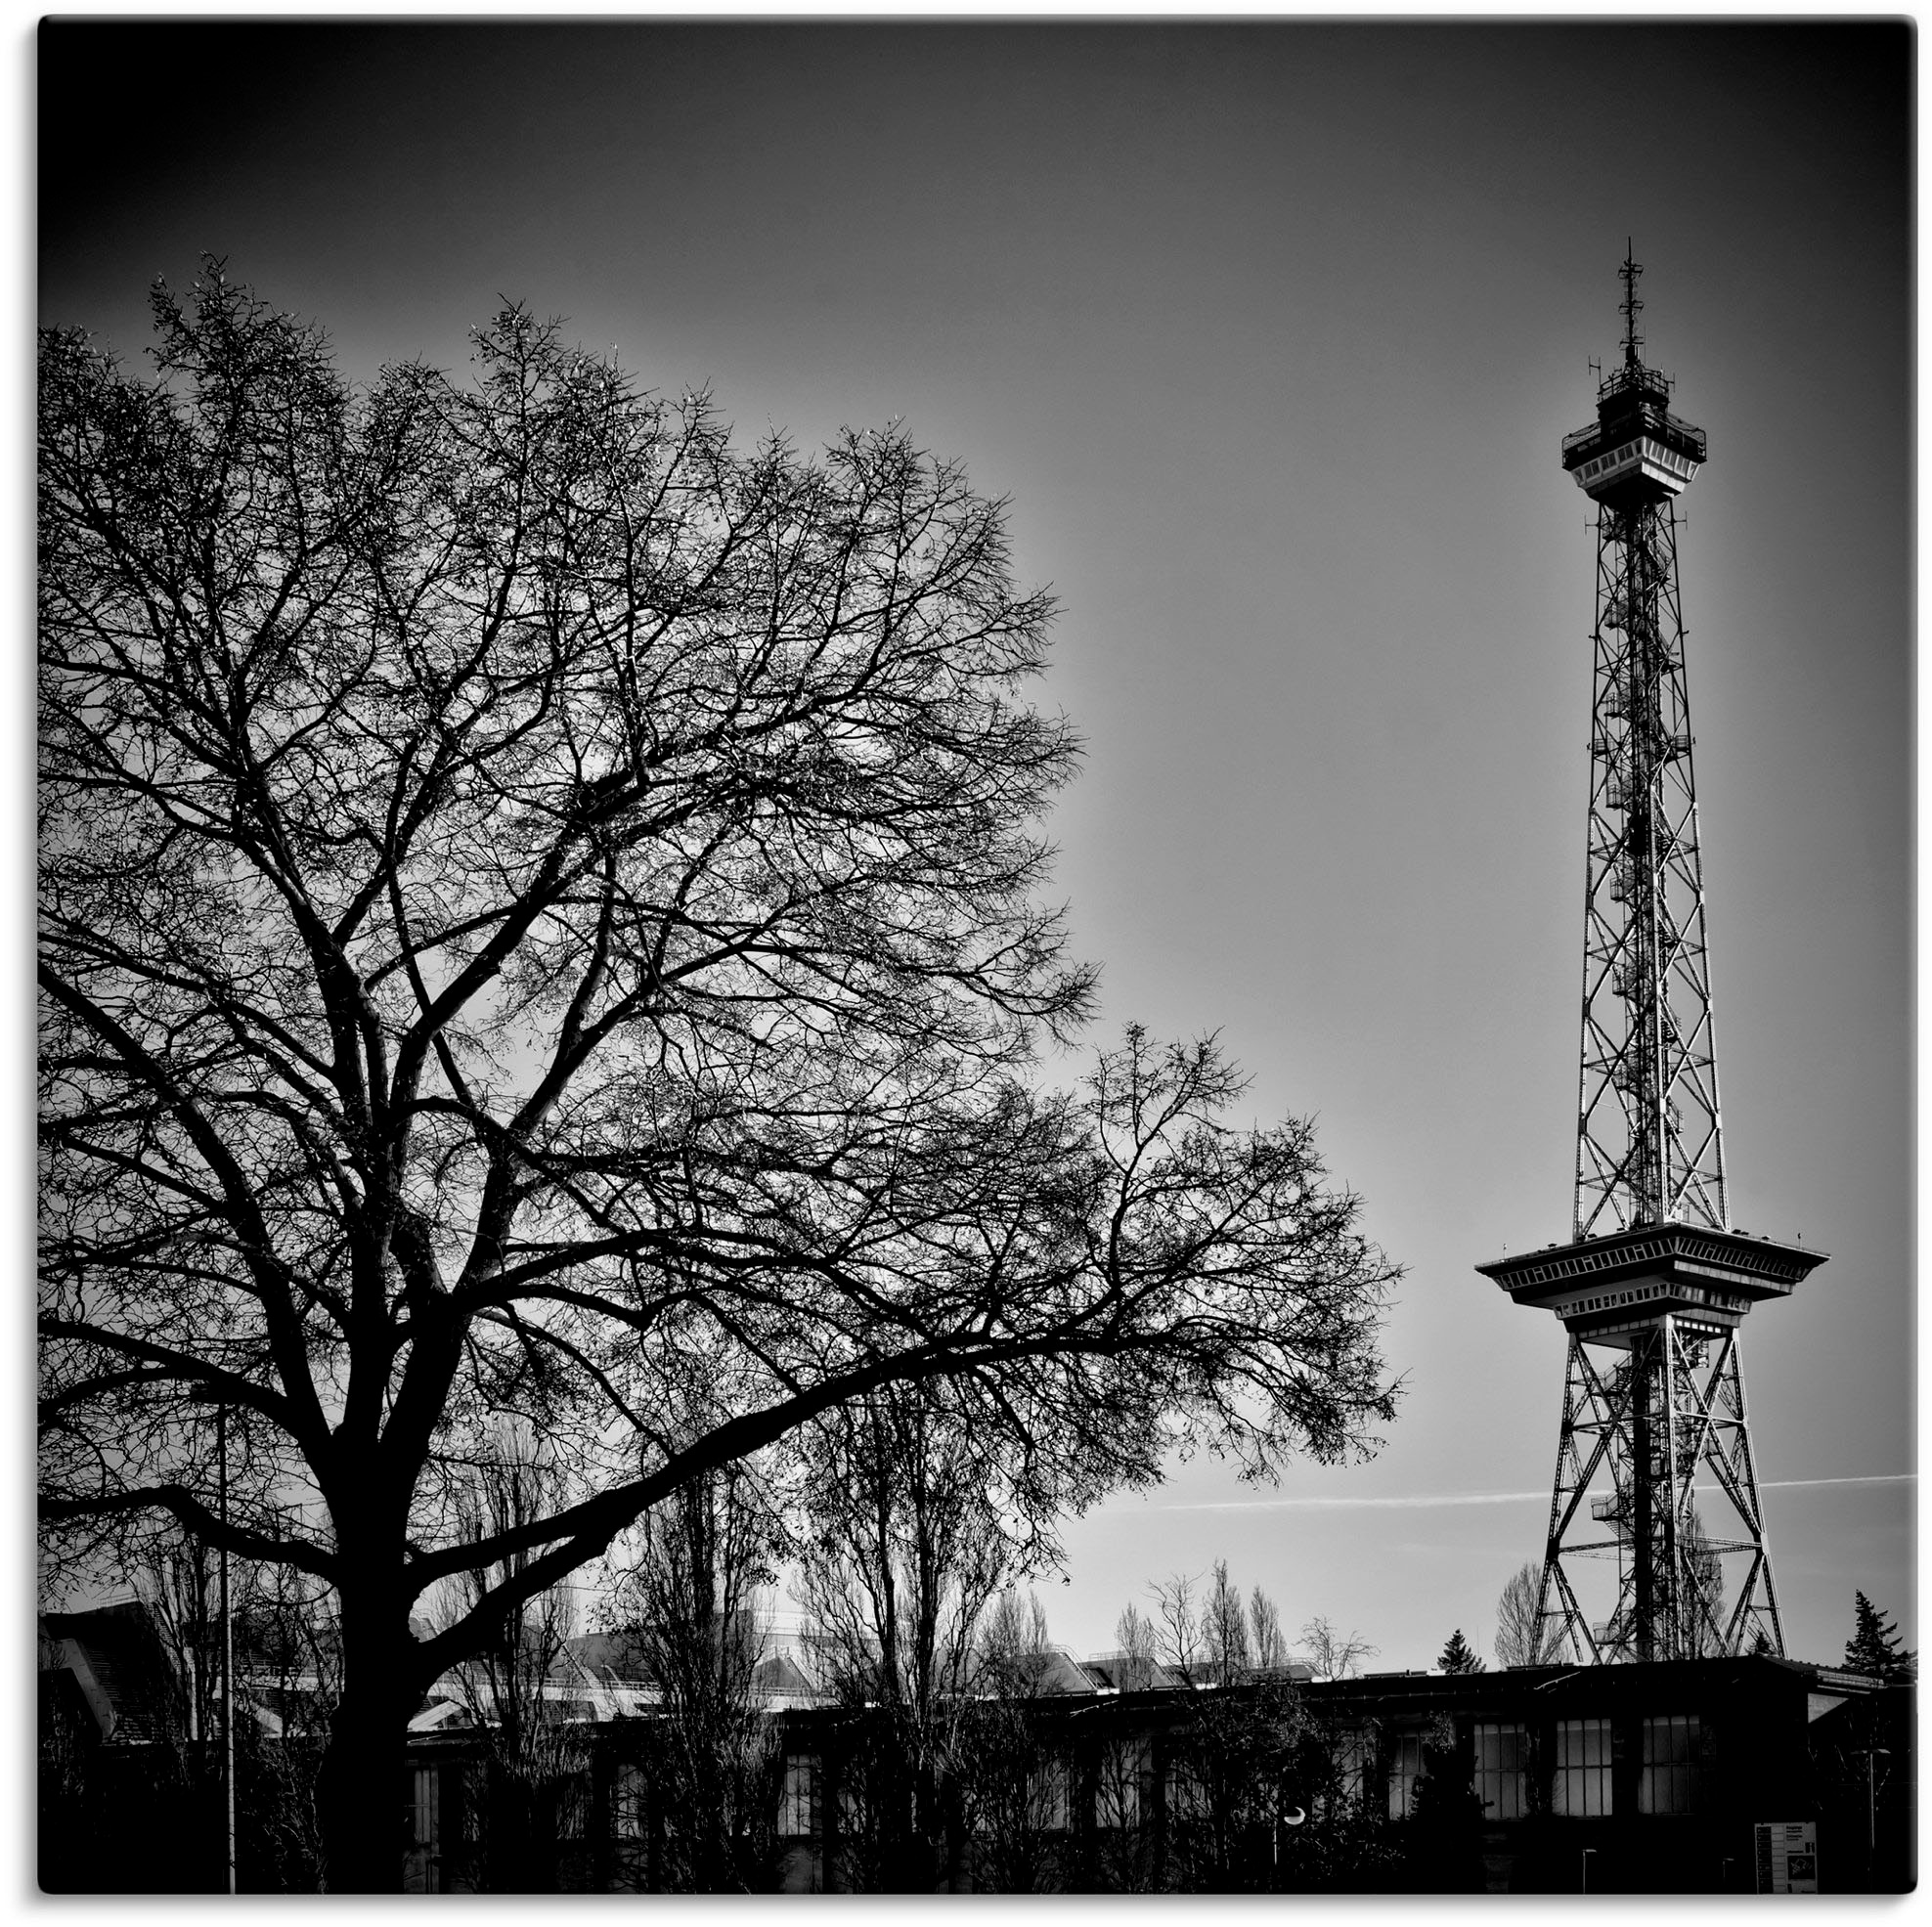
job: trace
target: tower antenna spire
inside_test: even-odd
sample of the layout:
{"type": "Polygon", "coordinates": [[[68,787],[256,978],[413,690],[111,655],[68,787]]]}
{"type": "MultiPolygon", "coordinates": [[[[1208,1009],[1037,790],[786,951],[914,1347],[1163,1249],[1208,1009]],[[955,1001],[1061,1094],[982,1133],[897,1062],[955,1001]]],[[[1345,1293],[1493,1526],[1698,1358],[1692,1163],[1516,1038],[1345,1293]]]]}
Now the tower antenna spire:
{"type": "Polygon", "coordinates": [[[1634,259],[1634,241],[1627,237],[1626,257],[1619,271],[1624,286],[1624,297],[1619,310],[1625,320],[1624,367],[1634,370],[1642,366],[1639,350],[1643,345],[1645,337],[1637,331],[1636,318],[1645,305],[1636,292],[1636,284],[1644,269],[1634,259]]]}

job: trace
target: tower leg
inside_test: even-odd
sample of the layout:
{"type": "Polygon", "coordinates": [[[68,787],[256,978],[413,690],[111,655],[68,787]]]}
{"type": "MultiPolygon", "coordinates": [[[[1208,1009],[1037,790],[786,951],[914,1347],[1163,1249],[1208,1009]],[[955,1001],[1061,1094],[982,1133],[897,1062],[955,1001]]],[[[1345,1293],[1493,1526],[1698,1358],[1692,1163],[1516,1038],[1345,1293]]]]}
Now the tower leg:
{"type": "Polygon", "coordinates": [[[1638,1336],[1611,1369],[1602,1370],[1581,1338],[1570,1335],[1559,1453],[1538,1609],[1545,1649],[1565,1649],[1586,1663],[1784,1652],[1781,1626],[1749,1438],[1737,1335],[1690,1335],[1668,1313],[1638,1336]],[[1616,1604],[1606,1621],[1592,1625],[1583,1561],[1614,1559],[1618,1570],[1616,1604]],[[1698,1500],[1715,1496],[1734,1518],[1712,1528],[1698,1500]]]}

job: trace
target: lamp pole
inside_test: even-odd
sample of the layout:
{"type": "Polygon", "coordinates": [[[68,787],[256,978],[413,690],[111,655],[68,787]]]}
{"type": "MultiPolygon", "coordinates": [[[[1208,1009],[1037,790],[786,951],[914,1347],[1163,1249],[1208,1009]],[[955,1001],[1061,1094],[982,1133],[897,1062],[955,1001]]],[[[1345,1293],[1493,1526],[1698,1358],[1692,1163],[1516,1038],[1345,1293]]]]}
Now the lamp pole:
{"type": "Polygon", "coordinates": [[[225,1404],[217,1404],[218,1514],[224,1534],[218,1550],[219,1569],[219,1603],[223,1632],[223,1698],[224,1774],[226,1810],[226,1886],[231,1895],[238,1893],[234,1708],[234,1653],[226,1530],[228,1523],[228,1479],[225,1404]]]}
{"type": "Polygon", "coordinates": [[[1868,1828],[1867,1880],[1870,1891],[1876,1891],[1876,1814],[1875,1791],[1875,1761],[1877,1757],[1890,1757],[1889,1749],[1868,1745],[1866,1749],[1867,1771],[1867,1813],[1868,1828]]]}

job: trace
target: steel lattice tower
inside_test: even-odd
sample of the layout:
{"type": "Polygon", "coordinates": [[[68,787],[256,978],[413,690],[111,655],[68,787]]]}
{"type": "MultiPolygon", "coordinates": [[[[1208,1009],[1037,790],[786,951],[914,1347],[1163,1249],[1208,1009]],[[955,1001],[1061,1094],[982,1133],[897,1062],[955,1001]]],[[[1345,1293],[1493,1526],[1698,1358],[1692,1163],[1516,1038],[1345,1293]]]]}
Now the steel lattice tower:
{"type": "Polygon", "coordinates": [[[1679,1658],[1784,1647],[1749,1438],[1736,1329],[1754,1301],[1788,1294],[1823,1256],[1729,1227],[1673,504],[1707,457],[1704,432],[1669,414],[1670,382],[1641,360],[1639,264],[1625,257],[1622,360],[1599,385],[1596,422],[1563,439],[1562,464],[1598,507],[1595,669],[1586,872],[1582,1041],[1572,1243],[1479,1267],[1520,1302],[1555,1311],[1569,1333],[1563,1410],[1539,1607],[1546,1651],[1591,1660],[1679,1658]],[[1615,1560],[1615,1604],[1606,1619],[1589,1617],[1584,1562],[1615,1560]],[[1716,1500],[1717,1523],[1706,1525],[1698,1499],[1716,1500]]]}

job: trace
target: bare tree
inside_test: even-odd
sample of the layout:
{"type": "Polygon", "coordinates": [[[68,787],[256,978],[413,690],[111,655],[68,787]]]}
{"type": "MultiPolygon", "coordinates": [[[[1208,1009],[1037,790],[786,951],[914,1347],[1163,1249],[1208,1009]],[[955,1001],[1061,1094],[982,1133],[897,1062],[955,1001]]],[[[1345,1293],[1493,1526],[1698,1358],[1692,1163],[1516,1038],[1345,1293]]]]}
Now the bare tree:
{"type": "Polygon", "coordinates": [[[1117,1637],[1120,1653],[1120,1677],[1118,1683],[1120,1690],[1138,1690],[1153,1686],[1156,1677],[1158,1641],[1155,1625],[1130,1602],[1123,1610],[1117,1623],[1117,1637]]]}
{"type": "Polygon", "coordinates": [[[283,1569],[231,1561],[226,1592],[235,1677],[229,1681],[218,1555],[183,1532],[164,1530],[149,1538],[132,1581],[167,1663],[166,1688],[157,1707],[156,1739],[175,1753],[175,1774],[213,1814],[225,1809],[228,1762],[235,1768],[237,1872],[243,1891],[310,1891],[319,1883],[321,1847],[314,1803],[315,1774],[336,1686],[329,1601],[316,1587],[283,1569]],[[226,1739],[231,1709],[235,1725],[232,1755],[226,1739]]]}
{"type": "Polygon", "coordinates": [[[1156,1651],[1160,1664],[1186,1686],[1192,1686],[1202,1672],[1204,1655],[1201,1623],[1196,1595],[1197,1578],[1177,1573],[1153,1586],[1156,1651]]]}
{"type": "Polygon", "coordinates": [[[807,1546],[801,1564],[801,1598],[841,1699],[867,1710],[862,1746],[846,1761],[841,1853],[850,1884],[930,1889],[945,1864],[947,1781],[958,1758],[959,1729],[982,1669],[984,1616],[1015,1577],[1036,1567],[1054,1549],[1015,1501],[1003,1454],[988,1451],[940,1386],[916,1385],[883,1390],[817,1425],[808,1439],[807,1546]]]}
{"type": "Polygon", "coordinates": [[[1219,1685],[1231,1685],[1242,1679],[1253,1666],[1247,1610],[1239,1588],[1231,1582],[1226,1561],[1218,1558],[1211,1568],[1209,1588],[1200,1614],[1200,1629],[1206,1652],[1208,1677],[1219,1685]]]}
{"type": "Polygon", "coordinates": [[[1380,1649],[1353,1629],[1343,1635],[1327,1617],[1317,1616],[1304,1623],[1301,1635],[1315,1678],[1326,1681],[1338,1680],[1354,1676],[1362,1660],[1375,1656],[1380,1649]]]}
{"type": "Polygon", "coordinates": [[[1263,1671],[1279,1671],[1288,1664],[1290,1655],[1277,1605],[1258,1585],[1252,1589],[1250,1603],[1250,1620],[1254,1665],[1263,1671]]]}
{"type": "Polygon", "coordinates": [[[758,1675],[768,1650],[769,1620],[763,1594],[776,1580],[772,1559],[786,1545],[782,1524],[754,1468],[734,1465],[692,1482],[643,1523],[637,1562],[617,1584],[613,1611],[632,1621],[624,1642],[661,1693],[654,1780],[663,1825],[667,1882],[676,1892],[757,1892],[769,1871],[774,1846],[776,1737],[761,1697],[758,1675]]]}
{"type": "Polygon", "coordinates": [[[216,1738],[223,1714],[221,1709],[223,1649],[214,1556],[202,1542],[178,1532],[154,1542],[135,1576],[135,1592],[147,1608],[167,1658],[179,1701],[171,1723],[188,1743],[198,1747],[216,1738]]]}
{"type": "Polygon", "coordinates": [[[1507,1582],[1498,1601],[1494,1651],[1499,1664],[1507,1668],[1555,1663],[1566,1655],[1567,1646],[1558,1615],[1545,1616],[1540,1612],[1543,1567],[1536,1561],[1526,1561],[1507,1582]]]}
{"type": "MultiPolygon", "coordinates": [[[[545,1892],[558,1889],[560,1843],[583,1835],[572,1808],[582,1803],[590,1754],[578,1723],[570,1717],[566,1647],[578,1629],[574,1600],[560,1586],[518,1599],[512,1582],[534,1554],[520,1549],[461,1574],[454,1586],[455,1609],[444,1616],[461,1620],[485,1599],[511,1599],[472,1653],[449,1676],[459,1703],[486,1738],[489,1826],[476,1842],[477,1864],[468,1870],[491,1892],[545,1892]]],[[[521,1525],[549,1511],[566,1475],[553,1447],[517,1421],[500,1423],[472,1468],[470,1487],[459,1502],[465,1529],[476,1543],[511,1539],[521,1525]]]]}
{"type": "Polygon", "coordinates": [[[187,304],[156,291],[156,379],[138,380],[70,330],[43,336],[39,417],[41,1516],[60,1557],[83,1557],[160,1511],[211,1546],[310,1575],[337,1597],[343,1675],[319,1793],[331,1889],[397,1885],[393,1789],[405,1722],[428,1685],[688,1482],[891,1384],[950,1379],[984,1428],[1057,1428],[1141,1479],[1177,1437],[1214,1442],[1262,1469],[1293,1449],[1343,1457],[1393,1410],[1375,1343],[1389,1264],[1358,1236],[1356,1201],[1328,1186],[1305,1121],[1244,1133],[1223,1121],[1241,1082],[1210,1043],[1166,1050],[1132,1032],[1076,1093],[1042,1089],[1028,1053],[1088,1012],[1091,983],[1036,897],[1049,861],[1036,820],[1076,759],[1072,734],[1022,699],[1044,655],[1049,601],[1013,586],[1001,508],[893,432],[846,435],[817,462],[775,441],[740,454],[705,397],[668,403],[515,308],[478,333],[469,382],[405,363],[352,393],[318,332],[209,270],[187,304]],[[469,1466],[506,1418],[558,1444],[560,1476],[542,1515],[467,1530],[469,1466]],[[191,1398],[226,1407],[242,1459],[225,1522],[189,1438],[191,1398]],[[664,1424],[695,1366],[728,1390],[702,1435],[664,1424]],[[463,1574],[478,1581],[463,1612],[418,1641],[412,1608],[463,1574]],[[311,1528],[272,1532],[270,1509],[295,1501],[311,1528]]]}
{"type": "Polygon", "coordinates": [[[1069,1886],[1074,1872],[1068,1857],[1075,1825],[1072,1757],[1044,1741],[1037,1711],[1054,1664],[1044,1610],[1032,1593],[1023,1604],[1016,1591],[1005,1592],[991,1604],[980,1633],[972,1694],[965,1704],[953,1744],[958,1818],[971,1846],[974,1889],[1017,1894],[1057,1891],[1069,1886]]]}
{"type": "MultiPolygon", "coordinates": [[[[1231,1891],[1268,1885],[1272,1877],[1274,1824],[1304,1723],[1297,1693],[1280,1675],[1253,1678],[1248,1610],[1224,1560],[1215,1560],[1200,1608],[1191,1615],[1201,1655],[1195,1683],[1212,1689],[1194,1694],[1172,1735],[1169,1811],[1173,1870],[1181,1885],[1197,1890],[1231,1891]]],[[[1188,1606],[1182,1585],[1169,1581],[1164,1603],[1178,1626],[1188,1606]]]]}

